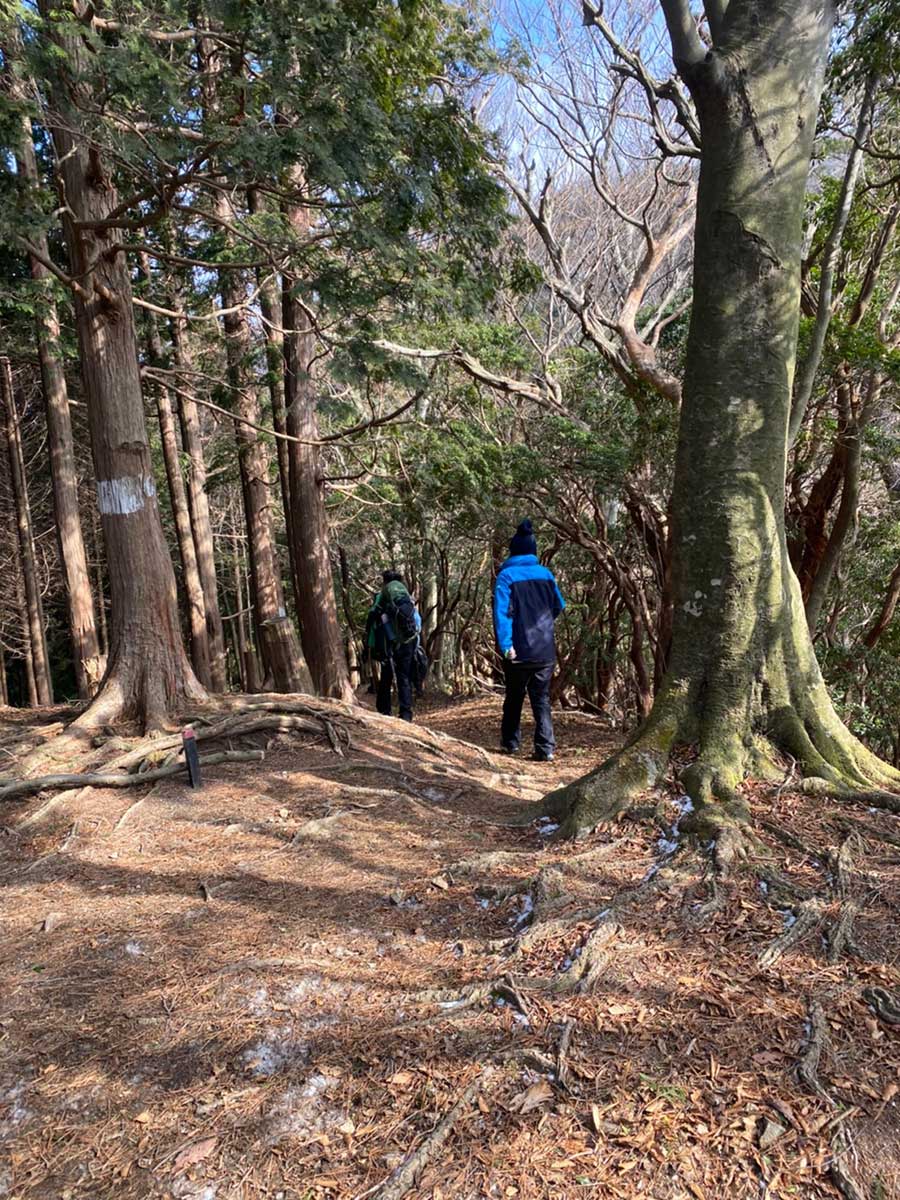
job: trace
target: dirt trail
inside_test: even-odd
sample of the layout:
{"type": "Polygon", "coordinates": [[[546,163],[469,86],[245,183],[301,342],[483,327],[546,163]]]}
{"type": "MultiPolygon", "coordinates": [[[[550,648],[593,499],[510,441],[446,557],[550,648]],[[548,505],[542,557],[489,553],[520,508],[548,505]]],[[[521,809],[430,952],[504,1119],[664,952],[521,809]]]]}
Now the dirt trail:
{"type": "Polygon", "coordinates": [[[649,798],[648,810],[575,846],[554,844],[545,825],[514,825],[542,790],[578,775],[605,756],[614,740],[600,723],[578,715],[559,716],[560,755],[552,767],[494,755],[498,702],[479,699],[421,712],[422,723],[485,748],[447,741],[432,749],[391,739],[392,722],[367,726],[343,758],[322,737],[276,736],[260,765],[214,767],[200,793],[171,778],[144,789],[71,791],[31,826],[15,827],[41,800],[4,811],[0,878],[4,891],[0,995],[0,1197],[347,1200],[408,1194],[439,1200],[490,1198],[835,1196],[900,1197],[900,1031],[889,1006],[900,994],[900,818],[773,791],[749,795],[758,814],[774,820],[752,861],[725,884],[714,885],[701,849],[682,846],[676,826],[685,802],[676,785],[649,798]]]}

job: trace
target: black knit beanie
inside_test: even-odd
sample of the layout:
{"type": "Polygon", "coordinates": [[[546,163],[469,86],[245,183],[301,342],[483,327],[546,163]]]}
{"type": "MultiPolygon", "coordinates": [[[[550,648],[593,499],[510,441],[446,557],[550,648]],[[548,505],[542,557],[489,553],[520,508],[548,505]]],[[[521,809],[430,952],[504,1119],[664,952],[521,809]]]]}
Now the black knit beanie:
{"type": "Polygon", "coordinates": [[[531,520],[526,518],[519,525],[509,544],[510,554],[514,556],[521,555],[537,555],[537,546],[531,520]]]}

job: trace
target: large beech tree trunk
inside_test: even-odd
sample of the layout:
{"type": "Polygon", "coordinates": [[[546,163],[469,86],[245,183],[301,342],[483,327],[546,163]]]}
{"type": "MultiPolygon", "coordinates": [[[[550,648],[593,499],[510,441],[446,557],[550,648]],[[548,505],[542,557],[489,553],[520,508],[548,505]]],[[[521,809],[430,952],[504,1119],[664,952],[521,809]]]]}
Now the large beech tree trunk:
{"type": "Polygon", "coordinates": [[[25,632],[30,646],[32,671],[29,677],[29,697],[32,705],[49,705],[54,703],[45,632],[43,608],[35,552],[33,531],[18,416],[15,401],[11,365],[8,358],[0,356],[0,417],[3,421],[9,474],[16,514],[16,530],[23,585],[24,613],[26,619],[25,632]]]}
{"type": "MultiPolygon", "coordinates": [[[[353,696],[339,623],[329,548],[329,531],[318,428],[315,384],[313,374],[316,351],[315,329],[296,296],[297,279],[285,272],[282,293],[285,370],[284,376],[288,434],[297,441],[288,442],[294,559],[297,578],[296,601],[303,649],[316,691],[320,695],[352,700],[353,696]]],[[[292,206],[287,213],[293,231],[302,237],[309,228],[309,214],[303,206],[292,206]]]]}
{"type": "Polygon", "coordinates": [[[656,780],[676,743],[693,743],[698,756],[681,778],[707,826],[722,828],[724,844],[746,812],[735,789],[745,772],[771,765],[771,746],[789,751],[822,788],[889,786],[900,783],[900,774],[879,761],[845,729],[831,706],[812,647],[798,583],[788,557],[783,519],[788,426],[799,320],[800,259],[805,187],[833,13],[818,0],[732,0],[712,51],[701,43],[686,2],[663,0],[679,71],[694,97],[703,136],[694,254],[694,287],[673,498],[673,639],[668,671],[648,720],[629,745],[590,776],[548,797],[548,810],[565,818],[567,832],[586,832],[656,780]]]}
{"type": "MultiPolygon", "coordinates": [[[[80,518],[76,466],[67,386],[60,348],[61,329],[49,271],[37,257],[29,255],[31,276],[41,287],[43,292],[36,314],[36,331],[46,414],[51,475],[60,559],[65,583],[74,670],[79,697],[87,700],[94,695],[105,670],[105,658],[100,652],[90,579],[80,518]]],[[[31,120],[26,116],[23,120],[23,133],[18,161],[21,174],[36,187],[39,183],[31,120]]],[[[46,259],[49,255],[49,246],[44,233],[36,235],[36,248],[46,259]]]]}
{"type": "MultiPolygon", "coordinates": [[[[76,133],[80,125],[79,98],[83,51],[76,37],[61,37],[66,53],[65,68],[49,83],[57,114],[51,126],[59,175],[64,191],[64,225],[72,276],[77,282],[75,308],[98,498],[110,580],[111,614],[107,671],[96,698],[76,723],[88,727],[120,718],[134,718],[146,728],[160,726],[184,701],[202,699],[206,694],[193,672],[182,643],[174,572],[161,525],[142,400],[129,273],[123,253],[110,253],[116,242],[116,232],[103,226],[118,202],[115,186],[95,147],[76,133]]],[[[46,2],[40,8],[52,31],[54,20],[46,2]]]]}

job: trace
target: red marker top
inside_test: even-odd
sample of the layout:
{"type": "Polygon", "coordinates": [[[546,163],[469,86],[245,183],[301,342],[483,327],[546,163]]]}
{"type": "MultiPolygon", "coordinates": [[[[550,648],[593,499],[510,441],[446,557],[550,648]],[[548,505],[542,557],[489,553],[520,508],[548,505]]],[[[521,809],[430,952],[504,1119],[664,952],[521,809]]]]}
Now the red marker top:
{"type": "Polygon", "coordinates": [[[196,735],[192,727],[186,726],[182,732],[183,739],[195,739],[196,735]]]}

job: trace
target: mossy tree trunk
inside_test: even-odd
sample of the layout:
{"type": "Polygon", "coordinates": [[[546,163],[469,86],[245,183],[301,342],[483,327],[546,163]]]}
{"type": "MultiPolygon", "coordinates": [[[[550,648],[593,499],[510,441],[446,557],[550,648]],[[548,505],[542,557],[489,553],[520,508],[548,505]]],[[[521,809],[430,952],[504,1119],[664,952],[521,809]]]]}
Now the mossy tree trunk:
{"type": "Polygon", "coordinates": [[[833,13],[818,0],[730,0],[712,50],[702,44],[686,3],[663,0],[677,66],[693,97],[703,135],[695,237],[693,299],[673,497],[673,639],[668,671],[651,713],[629,746],[594,773],[548,797],[548,810],[565,818],[567,832],[586,832],[656,780],[674,744],[694,744],[698,756],[683,776],[684,786],[709,823],[746,817],[735,787],[749,770],[759,771],[775,747],[795,756],[805,775],[818,777],[834,788],[891,787],[900,776],[868,752],[841,724],[828,698],[809,635],[800,589],[788,557],[784,521],[784,494],[788,429],[799,320],[801,240],[807,175],[833,13]]]}

